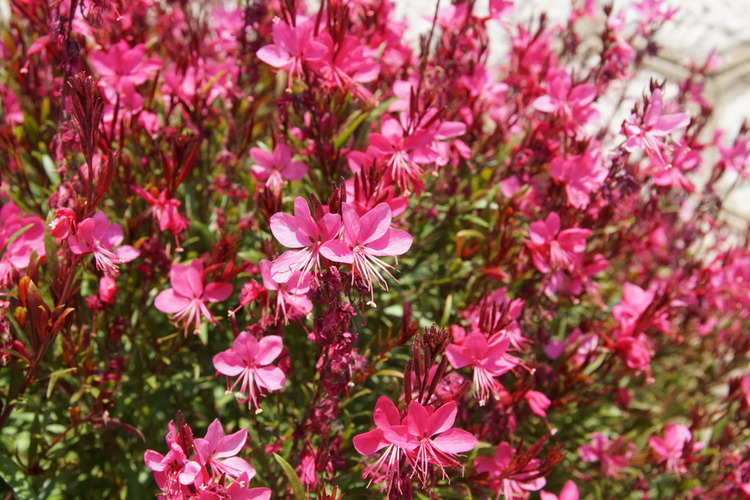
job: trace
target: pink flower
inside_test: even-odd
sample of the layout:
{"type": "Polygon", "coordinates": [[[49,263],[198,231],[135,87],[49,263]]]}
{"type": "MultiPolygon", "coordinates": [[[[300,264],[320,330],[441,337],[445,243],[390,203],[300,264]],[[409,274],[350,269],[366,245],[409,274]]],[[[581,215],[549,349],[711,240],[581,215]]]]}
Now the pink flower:
{"type": "Polygon", "coordinates": [[[144,83],[163,66],[163,62],[156,57],[145,60],[146,45],[142,43],[130,48],[126,40],[121,40],[105,51],[94,51],[89,56],[89,61],[94,70],[101,74],[107,97],[113,103],[119,96],[135,104],[131,108],[140,108],[143,103],[142,98],[136,94],[135,87],[144,83]]]}
{"type": "Polygon", "coordinates": [[[287,281],[283,283],[279,283],[271,277],[272,264],[269,260],[264,259],[259,262],[263,284],[266,289],[277,292],[277,299],[276,316],[280,311],[284,318],[285,322],[296,317],[306,315],[312,311],[313,306],[307,295],[309,291],[312,278],[311,273],[296,271],[292,274],[287,281]]]}
{"type": "Polygon", "coordinates": [[[216,418],[208,427],[205,438],[198,438],[193,441],[195,448],[197,461],[204,467],[210,466],[214,476],[218,477],[222,474],[236,478],[245,473],[248,480],[254,476],[256,471],[247,461],[235,456],[243,447],[247,439],[247,430],[243,429],[230,435],[225,435],[220,421],[216,418]]]}
{"type": "Polygon", "coordinates": [[[255,407],[259,412],[258,397],[265,391],[273,391],[280,390],[286,383],[285,373],[277,366],[268,366],[278,357],[282,350],[282,337],[272,335],[264,337],[259,341],[247,332],[241,332],[234,342],[231,348],[214,356],[213,361],[214,366],[217,371],[228,377],[239,376],[232,386],[227,391],[232,391],[241,381],[240,393],[247,395],[248,407],[255,407]]]}
{"type": "Polygon", "coordinates": [[[162,190],[156,197],[147,191],[138,186],[132,186],[133,190],[152,207],[154,217],[158,223],[161,231],[169,230],[175,234],[182,232],[189,226],[189,221],[177,212],[182,202],[167,197],[167,190],[162,190]]]}
{"type": "Polygon", "coordinates": [[[325,214],[317,220],[313,218],[307,201],[301,197],[296,197],[294,204],[294,216],[284,213],[277,213],[270,217],[270,229],[275,238],[283,245],[289,248],[302,250],[291,250],[286,252],[274,261],[270,269],[270,278],[277,283],[285,283],[289,281],[293,273],[300,271],[304,273],[314,267],[319,268],[319,254],[321,246],[327,242],[333,240],[339,233],[341,229],[341,217],[337,214],[325,214]]]}
{"type": "Polygon", "coordinates": [[[536,221],[531,223],[529,227],[530,241],[525,242],[531,251],[533,263],[540,272],[549,273],[555,270],[567,269],[571,270],[579,266],[582,255],[586,248],[586,238],[593,233],[590,229],[574,228],[560,231],[560,216],[555,212],[551,212],[544,221],[536,221]]]}
{"type": "Polygon", "coordinates": [[[44,237],[44,223],[39,216],[24,216],[21,211],[15,204],[9,202],[0,207],[0,251],[2,255],[0,259],[0,288],[9,281],[13,270],[20,270],[28,267],[32,253],[36,252],[39,257],[45,256],[44,237]]]}
{"type": "Polygon", "coordinates": [[[559,70],[552,70],[548,76],[549,88],[548,95],[542,96],[535,99],[532,105],[537,110],[546,113],[557,113],[565,124],[565,129],[568,134],[576,136],[583,136],[583,126],[598,119],[599,115],[598,111],[590,107],[597,95],[596,85],[585,83],[572,87],[572,77],[563,69],[559,70]]]}
{"type": "Polygon", "coordinates": [[[133,260],[139,256],[140,252],[132,246],[126,245],[119,246],[124,237],[122,228],[116,223],[109,223],[107,216],[102,211],[97,211],[92,218],[87,218],[79,224],[76,234],[68,238],[68,244],[72,253],[79,255],[93,254],[98,269],[111,276],[116,276],[119,272],[117,264],[128,262],[133,260]]]}
{"type": "Polygon", "coordinates": [[[546,418],[546,410],[550,407],[551,403],[550,399],[542,393],[537,391],[529,390],[524,396],[528,403],[533,413],[541,417],[546,418]]]}
{"type": "Polygon", "coordinates": [[[306,174],[308,169],[305,163],[298,161],[291,161],[291,151],[289,147],[283,144],[277,144],[272,153],[259,148],[250,148],[250,154],[256,165],[251,166],[251,171],[255,180],[260,181],[265,181],[268,187],[275,190],[280,190],[283,185],[284,179],[291,180],[301,180],[306,174]]]}
{"type": "Polygon", "coordinates": [[[463,430],[452,428],[457,414],[456,402],[452,401],[435,410],[430,406],[424,406],[414,400],[409,404],[406,417],[402,420],[396,406],[388,398],[382,397],[377,402],[373,416],[377,428],[368,432],[354,437],[353,443],[357,451],[364,455],[370,455],[386,447],[386,451],[381,457],[369,474],[381,474],[381,469],[385,466],[384,478],[392,482],[399,475],[398,467],[404,454],[413,469],[412,475],[417,475],[422,483],[426,481],[429,465],[437,465],[445,475],[444,467],[457,466],[456,455],[473,449],[479,443],[473,435],[463,430]]]}
{"type": "Polygon", "coordinates": [[[66,239],[71,233],[75,232],[76,222],[75,212],[68,208],[59,208],[57,211],[53,220],[49,224],[50,234],[54,237],[59,238],[62,240],[66,239]]]}
{"type": "MultiPolygon", "coordinates": [[[[680,424],[668,423],[664,429],[664,438],[655,436],[651,436],[648,441],[650,446],[657,454],[661,456],[659,463],[666,462],[667,470],[671,471],[679,478],[680,474],[686,473],[687,469],[681,459],[685,450],[685,445],[692,441],[692,434],[687,426],[680,424]]],[[[702,447],[702,443],[696,443],[698,448],[702,447]]]]}
{"type": "Polygon", "coordinates": [[[271,496],[271,489],[263,487],[253,488],[248,488],[248,485],[250,477],[247,473],[242,473],[235,482],[234,482],[225,489],[230,500],[270,500],[271,496]]]}
{"type": "Polygon", "coordinates": [[[198,259],[194,259],[190,265],[174,264],[170,272],[170,282],[173,287],[160,292],[154,302],[155,307],[162,312],[172,314],[175,321],[185,320],[185,334],[191,322],[194,326],[194,334],[198,333],[202,317],[215,324],[216,320],[206,306],[206,302],[220,302],[228,298],[232,292],[232,285],[228,283],[210,283],[204,287],[203,280],[203,263],[198,259]]]}
{"type": "Polygon", "coordinates": [[[579,490],[575,482],[569,479],[564,485],[561,491],[559,496],[544,491],[540,492],[541,500],[579,500],[579,490]]]}
{"type": "Polygon", "coordinates": [[[476,470],[480,473],[487,472],[498,490],[498,493],[502,492],[506,499],[528,498],[528,491],[537,491],[545,486],[547,480],[543,477],[539,477],[536,470],[539,464],[539,459],[531,459],[519,472],[518,467],[511,469],[512,460],[516,451],[506,442],[501,442],[497,447],[493,457],[479,457],[475,459],[476,470]]]}
{"type": "Polygon", "coordinates": [[[593,462],[600,461],[602,473],[606,476],[611,477],[617,477],[620,469],[628,466],[631,458],[634,453],[633,443],[629,444],[628,449],[624,451],[625,446],[623,437],[611,442],[607,437],[596,431],[593,435],[591,445],[584,445],[579,447],[578,452],[584,462],[593,462]]]}
{"type": "Polygon", "coordinates": [[[478,443],[477,438],[467,431],[453,428],[457,413],[457,406],[455,401],[451,401],[434,410],[431,406],[424,406],[413,400],[408,407],[408,412],[405,421],[408,427],[409,436],[407,440],[401,442],[402,447],[408,451],[408,458],[414,470],[413,475],[416,474],[421,480],[422,484],[426,483],[429,464],[437,465],[446,478],[444,467],[460,465],[456,459],[457,454],[472,450],[478,443]]]}
{"type": "Polygon", "coordinates": [[[290,27],[285,21],[277,20],[273,25],[273,44],[267,45],[258,50],[257,57],[262,61],[274,67],[285,69],[289,74],[287,87],[291,88],[292,77],[301,76],[303,63],[319,60],[325,56],[328,49],[324,44],[313,40],[313,34],[315,19],[298,22],[295,27],[290,27]]]}
{"type": "Polygon", "coordinates": [[[625,133],[628,138],[624,146],[626,150],[631,152],[642,150],[647,154],[659,158],[662,164],[669,164],[663,157],[662,150],[668,148],[663,138],[678,129],[686,127],[690,122],[690,117],[684,113],[663,114],[663,102],[661,90],[657,88],[653,91],[650,102],[640,123],[638,123],[638,117],[634,115],[622,125],[625,133]]]}
{"type": "Polygon", "coordinates": [[[612,314],[619,324],[619,329],[618,336],[635,336],[643,331],[635,331],[639,325],[638,321],[654,300],[655,293],[652,289],[647,291],[632,283],[625,283],[623,287],[623,294],[620,303],[612,308],[612,314]]]}
{"type": "Polygon", "coordinates": [[[154,472],[154,477],[160,489],[174,498],[183,498],[183,494],[190,493],[186,486],[193,484],[198,479],[204,469],[198,462],[188,459],[182,447],[176,442],[169,443],[170,451],[164,456],[153,450],[147,450],[144,454],[144,461],[147,467],[154,472]]]}
{"type": "Polygon", "coordinates": [[[342,209],[344,230],[342,239],[331,240],[322,244],[320,248],[321,255],[334,262],[346,263],[352,265],[354,274],[362,279],[366,284],[371,293],[371,300],[374,296],[372,283],[375,279],[381,286],[387,290],[387,284],[381,274],[381,270],[393,279],[389,270],[394,268],[382,261],[379,257],[403,255],[412,245],[412,237],[405,231],[391,228],[392,213],[390,207],[386,203],[381,203],[361,217],[357,213],[349,204],[343,202],[342,209]]]}
{"type": "Polygon", "coordinates": [[[116,297],[117,288],[115,279],[110,276],[102,276],[99,281],[99,297],[102,302],[106,304],[114,304],[116,297]]]}
{"type": "Polygon", "coordinates": [[[506,353],[510,343],[510,338],[502,334],[494,335],[489,340],[480,332],[476,331],[466,336],[461,345],[451,344],[446,348],[446,356],[454,369],[458,369],[468,366],[472,367],[474,371],[473,377],[474,387],[480,406],[484,406],[491,394],[496,394],[499,388],[499,384],[494,378],[509,371],[518,365],[518,359],[506,353]]]}
{"type": "Polygon", "coordinates": [[[577,208],[586,208],[589,203],[591,194],[597,192],[607,176],[608,171],[603,165],[600,152],[592,148],[582,155],[575,155],[568,157],[555,157],[550,164],[549,175],[554,179],[564,183],[568,204],[577,208]]]}

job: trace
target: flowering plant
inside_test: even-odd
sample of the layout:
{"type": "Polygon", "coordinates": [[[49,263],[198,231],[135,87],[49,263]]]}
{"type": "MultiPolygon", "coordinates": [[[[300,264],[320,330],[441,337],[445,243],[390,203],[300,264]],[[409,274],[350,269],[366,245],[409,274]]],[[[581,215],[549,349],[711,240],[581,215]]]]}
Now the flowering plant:
{"type": "Polygon", "coordinates": [[[27,0],[12,3],[0,43],[0,375],[0,495],[11,498],[105,498],[223,499],[312,498],[750,498],[750,250],[725,217],[720,186],[748,176],[747,129],[709,132],[712,111],[701,91],[714,60],[696,62],[683,82],[652,81],[629,101],[621,90],[659,48],[656,32],[676,14],[660,0],[626,4],[619,8],[575,1],[566,19],[520,19],[510,1],[439,3],[420,42],[409,42],[406,23],[395,18],[392,0],[327,0],[312,8],[301,1],[160,1],[27,0]],[[488,44],[493,28],[505,34],[505,50],[488,44]]]}

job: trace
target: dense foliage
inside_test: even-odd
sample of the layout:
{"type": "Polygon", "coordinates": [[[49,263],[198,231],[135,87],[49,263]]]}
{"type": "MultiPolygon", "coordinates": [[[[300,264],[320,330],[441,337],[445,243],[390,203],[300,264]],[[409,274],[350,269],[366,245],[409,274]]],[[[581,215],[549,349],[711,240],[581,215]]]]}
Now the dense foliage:
{"type": "Polygon", "coordinates": [[[746,130],[707,133],[711,110],[702,93],[706,74],[718,61],[700,61],[679,85],[653,81],[633,104],[622,96],[646,58],[658,52],[655,33],[675,15],[661,0],[633,2],[618,11],[593,1],[579,2],[565,23],[514,19],[512,2],[491,0],[483,13],[471,0],[443,5],[429,15],[433,27],[411,44],[390,0],[326,0],[313,9],[291,0],[224,2],[149,0],[16,0],[2,32],[0,80],[0,443],[0,492],[8,498],[341,498],[726,498],[750,498],[750,374],[748,370],[750,262],[746,236],[724,223],[719,183],[746,178],[749,162],[746,130]],[[491,55],[487,31],[493,25],[505,32],[506,52],[491,55]]]}

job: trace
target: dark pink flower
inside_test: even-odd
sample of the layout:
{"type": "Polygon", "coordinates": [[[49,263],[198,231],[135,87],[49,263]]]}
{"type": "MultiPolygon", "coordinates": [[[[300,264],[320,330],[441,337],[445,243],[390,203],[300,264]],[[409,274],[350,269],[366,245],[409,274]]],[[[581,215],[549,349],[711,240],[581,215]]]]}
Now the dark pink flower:
{"type": "Polygon", "coordinates": [[[373,295],[372,280],[377,281],[383,288],[387,289],[387,283],[380,273],[385,272],[388,276],[393,277],[389,270],[394,268],[383,261],[378,257],[403,255],[412,245],[412,237],[405,231],[391,228],[392,213],[390,207],[384,203],[379,204],[361,217],[357,213],[349,204],[343,202],[342,206],[343,224],[343,238],[329,241],[321,245],[320,253],[329,260],[352,265],[354,274],[363,279],[373,295]]]}
{"type": "Polygon", "coordinates": [[[75,232],[76,224],[76,220],[75,213],[70,208],[61,208],[57,210],[54,219],[48,224],[51,236],[65,240],[70,234],[75,232]]]}
{"type": "Polygon", "coordinates": [[[114,304],[116,297],[117,288],[115,279],[110,276],[106,275],[101,277],[99,281],[99,297],[102,302],[106,304],[114,304]]]}
{"type": "Polygon", "coordinates": [[[162,312],[173,315],[173,319],[177,321],[185,320],[185,334],[190,324],[194,324],[194,333],[198,333],[202,317],[215,324],[216,320],[206,306],[206,302],[220,302],[228,298],[232,292],[232,285],[228,283],[211,282],[204,287],[203,280],[203,265],[200,259],[194,259],[189,266],[178,264],[173,265],[170,272],[170,282],[173,287],[160,292],[154,302],[155,307],[162,312]]]}
{"type": "Polygon", "coordinates": [[[180,214],[178,210],[182,203],[175,199],[167,198],[167,190],[162,190],[156,197],[147,191],[138,186],[132,186],[133,190],[152,207],[154,217],[158,223],[161,231],[169,230],[175,234],[182,232],[189,226],[189,221],[180,214]]]}
{"type": "Polygon", "coordinates": [[[595,148],[590,148],[585,154],[554,158],[550,164],[549,176],[564,183],[568,204],[577,208],[586,208],[589,203],[591,194],[597,192],[607,176],[608,171],[603,164],[600,152],[595,148]]]}
{"type": "Polygon", "coordinates": [[[39,216],[25,216],[15,204],[9,202],[0,207],[0,250],[1,254],[0,261],[0,288],[9,281],[13,269],[18,270],[25,269],[29,264],[31,256],[34,252],[41,257],[45,255],[44,238],[44,223],[39,216]]]}
{"type": "Polygon", "coordinates": [[[182,447],[175,441],[168,444],[171,450],[164,456],[153,450],[147,450],[144,454],[144,461],[147,467],[154,472],[154,477],[160,489],[174,498],[183,498],[182,494],[188,494],[189,490],[185,487],[193,484],[200,478],[203,468],[198,462],[188,459],[182,447]]]}
{"type": "Polygon", "coordinates": [[[79,224],[76,234],[68,238],[68,244],[72,253],[80,255],[93,254],[95,259],[97,269],[102,271],[111,276],[115,276],[119,273],[118,264],[131,261],[138,257],[140,252],[132,246],[126,245],[119,246],[124,237],[123,229],[116,223],[110,223],[106,215],[98,210],[93,217],[86,219],[79,224]]]}
{"type": "Polygon", "coordinates": [[[540,392],[532,390],[528,390],[524,396],[528,403],[533,413],[541,417],[546,418],[546,410],[550,407],[551,403],[550,399],[547,396],[540,392]]]}
{"type": "Polygon", "coordinates": [[[547,113],[556,113],[563,122],[566,133],[576,136],[584,136],[583,127],[599,118],[599,112],[590,107],[597,96],[597,90],[595,84],[583,83],[572,88],[572,78],[564,69],[552,70],[548,76],[548,95],[538,97],[532,104],[535,109],[547,113]]]}
{"type": "Polygon", "coordinates": [[[233,391],[237,384],[241,382],[239,392],[247,397],[249,408],[255,407],[259,412],[258,397],[266,391],[273,391],[280,390],[286,383],[285,373],[277,366],[269,366],[279,355],[282,350],[282,337],[272,335],[263,337],[259,341],[248,332],[241,332],[234,342],[231,348],[214,356],[213,361],[214,366],[217,371],[228,377],[239,376],[234,383],[227,391],[233,391]]]}
{"type": "Polygon", "coordinates": [[[118,96],[132,103],[131,109],[141,108],[143,102],[142,98],[136,94],[135,87],[146,82],[152,76],[163,66],[163,62],[157,57],[145,59],[146,48],[143,42],[131,48],[125,40],[120,40],[106,51],[94,51],[89,56],[89,61],[94,70],[101,74],[107,98],[114,103],[118,96]]]}
{"type": "Polygon", "coordinates": [[[659,158],[664,165],[668,164],[663,155],[663,150],[669,148],[663,138],[678,129],[686,127],[690,122],[690,117],[684,113],[663,114],[664,105],[661,90],[657,88],[653,92],[641,122],[635,114],[623,124],[623,130],[628,138],[624,146],[625,149],[631,152],[642,150],[647,154],[659,158]]]}
{"type": "Polygon", "coordinates": [[[303,64],[318,60],[324,57],[328,50],[325,45],[313,39],[313,34],[315,19],[310,19],[299,23],[292,27],[282,20],[276,20],[273,27],[273,44],[267,45],[258,50],[257,57],[262,61],[274,67],[284,69],[288,72],[288,88],[291,88],[292,78],[301,75],[303,64]]]}
{"type": "Polygon", "coordinates": [[[538,491],[546,485],[546,479],[537,475],[536,470],[539,464],[539,459],[531,459],[521,472],[515,469],[510,474],[510,467],[515,451],[508,443],[501,441],[492,457],[477,457],[474,462],[477,472],[481,473],[486,472],[496,485],[498,492],[503,494],[506,499],[527,498],[529,491],[538,491]]]}
{"type": "Polygon", "coordinates": [[[308,170],[307,165],[300,161],[291,161],[292,154],[290,148],[284,144],[277,144],[272,153],[259,148],[250,148],[250,154],[256,164],[251,166],[251,171],[255,180],[260,181],[265,181],[266,185],[272,189],[277,190],[281,189],[284,179],[291,180],[300,180],[305,176],[308,170]]]}
{"type": "Polygon", "coordinates": [[[296,197],[294,204],[294,216],[284,213],[277,213],[270,217],[270,229],[275,238],[283,245],[289,248],[302,250],[291,250],[286,252],[274,261],[270,269],[270,277],[277,283],[287,283],[293,274],[298,271],[305,273],[311,269],[319,267],[319,254],[321,246],[327,242],[333,240],[339,233],[341,229],[341,217],[337,214],[325,214],[317,220],[313,218],[307,201],[301,197],[296,197]]]}
{"type": "Polygon", "coordinates": [[[531,252],[533,264],[540,272],[547,273],[558,270],[567,269],[572,270],[579,266],[582,255],[586,248],[586,238],[593,233],[590,229],[573,228],[560,231],[560,216],[555,212],[551,212],[545,220],[532,222],[529,227],[530,240],[526,244],[531,252]]]}

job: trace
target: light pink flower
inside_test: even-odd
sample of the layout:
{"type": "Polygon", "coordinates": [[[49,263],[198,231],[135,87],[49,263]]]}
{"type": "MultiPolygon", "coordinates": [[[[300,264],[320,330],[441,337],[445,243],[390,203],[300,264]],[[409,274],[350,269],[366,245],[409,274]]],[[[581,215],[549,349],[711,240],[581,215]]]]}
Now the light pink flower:
{"type": "Polygon", "coordinates": [[[204,438],[198,438],[193,441],[196,452],[196,459],[205,468],[211,467],[214,476],[218,477],[222,474],[236,478],[245,473],[249,481],[257,472],[243,459],[235,456],[242,449],[247,439],[247,429],[242,429],[232,434],[226,436],[219,420],[215,419],[209,426],[204,438]]]}
{"type": "Polygon", "coordinates": [[[231,348],[214,356],[213,363],[216,370],[228,377],[239,376],[228,391],[232,391],[241,382],[239,392],[247,396],[248,407],[259,409],[258,397],[266,391],[273,391],[280,390],[286,383],[285,373],[277,366],[268,366],[278,357],[282,350],[282,337],[272,335],[263,337],[259,341],[248,332],[241,332],[234,342],[231,348]]]}
{"type": "Polygon", "coordinates": [[[400,433],[405,436],[407,428],[402,422],[399,411],[391,400],[385,397],[380,397],[377,402],[373,414],[373,420],[377,428],[373,430],[353,437],[353,444],[358,453],[367,456],[386,448],[385,452],[381,455],[372,468],[366,470],[365,475],[372,477],[382,477],[389,479],[398,474],[401,458],[405,452],[402,448],[389,440],[386,436],[400,433]]]}
{"type": "Polygon", "coordinates": [[[44,238],[44,223],[39,216],[25,216],[15,204],[7,202],[0,209],[0,287],[10,281],[13,269],[20,270],[28,267],[32,253],[34,252],[41,257],[45,255],[44,238]]]}
{"type": "Polygon", "coordinates": [[[259,148],[250,148],[250,154],[256,164],[251,166],[251,171],[254,179],[261,182],[264,181],[269,188],[276,190],[280,190],[283,185],[284,179],[291,180],[300,180],[305,176],[308,170],[307,165],[300,161],[291,161],[292,154],[290,148],[284,144],[277,144],[272,153],[259,148]]]}
{"type": "Polygon", "coordinates": [[[289,248],[302,250],[291,250],[286,252],[274,261],[270,269],[270,278],[277,283],[285,283],[289,281],[293,273],[299,271],[303,273],[319,266],[319,252],[322,245],[334,239],[339,233],[341,229],[341,217],[337,214],[325,214],[317,220],[313,218],[307,201],[301,197],[296,197],[294,204],[294,216],[284,213],[276,213],[270,219],[270,229],[275,238],[283,245],[289,248]]]}
{"type": "Polygon", "coordinates": [[[550,399],[547,396],[540,392],[532,390],[529,390],[524,396],[528,403],[533,413],[541,417],[546,418],[546,410],[550,407],[551,403],[550,399]]]}
{"type": "Polygon", "coordinates": [[[68,244],[72,253],[79,255],[93,254],[98,269],[111,276],[115,276],[119,273],[118,264],[131,261],[138,257],[140,252],[132,246],[126,245],[119,246],[124,237],[123,229],[116,223],[110,223],[106,215],[98,210],[93,217],[84,220],[78,226],[76,234],[68,238],[68,244]]]}
{"type": "Polygon", "coordinates": [[[352,265],[354,274],[359,277],[365,282],[373,297],[373,291],[372,280],[377,281],[383,288],[387,289],[387,283],[380,273],[385,272],[388,276],[393,277],[389,270],[394,268],[383,261],[378,257],[403,255],[412,245],[412,237],[405,231],[391,228],[392,213],[390,207],[385,203],[379,204],[361,217],[357,213],[349,204],[343,202],[342,209],[344,231],[341,239],[331,240],[321,245],[320,253],[329,260],[352,265]]]}
{"type": "MultiPolygon", "coordinates": [[[[685,446],[692,441],[692,434],[687,426],[680,424],[668,423],[664,429],[664,438],[656,436],[651,436],[648,441],[651,448],[661,457],[659,463],[666,462],[667,470],[671,471],[678,477],[682,474],[686,473],[687,469],[681,459],[685,450],[685,446]]],[[[696,443],[698,448],[702,447],[702,443],[696,443]]]]}
{"type": "Polygon", "coordinates": [[[484,407],[490,395],[496,394],[499,388],[499,384],[494,378],[509,371],[518,365],[519,359],[506,354],[510,343],[510,338],[501,334],[492,336],[489,340],[480,332],[476,331],[466,336],[461,345],[453,344],[449,345],[446,350],[446,356],[454,369],[458,369],[468,366],[473,367],[473,379],[474,389],[480,405],[484,407]]]}
{"type": "Polygon", "coordinates": [[[271,496],[271,490],[265,487],[249,488],[249,477],[247,473],[242,473],[237,479],[237,480],[227,487],[226,491],[230,500],[270,500],[271,496]]]}
{"type": "Polygon", "coordinates": [[[609,171],[603,165],[600,152],[595,148],[590,148],[585,154],[554,158],[550,164],[549,173],[550,177],[564,183],[568,204],[577,208],[586,208],[589,203],[591,194],[597,192],[606,178],[609,171]]]}
{"type": "Polygon", "coordinates": [[[174,495],[174,498],[182,498],[182,494],[186,494],[190,491],[185,487],[196,482],[200,477],[203,469],[198,462],[188,459],[183,449],[178,443],[173,441],[169,445],[170,449],[165,456],[153,450],[147,450],[144,454],[144,462],[148,468],[154,471],[154,477],[160,489],[167,494],[174,495]]]}
{"type": "Polygon", "coordinates": [[[550,71],[548,83],[549,88],[548,95],[537,97],[532,104],[535,109],[547,113],[556,113],[564,123],[565,129],[568,134],[575,136],[583,136],[583,126],[597,120],[599,116],[598,111],[590,107],[597,95],[596,85],[584,83],[572,87],[572,77],[563,69],[550,71]]]}
{"type": "Polygon", "coordinates": [[[132,109],[140,108],[144,100],[136,94],[135,87],[146,82],[152,76],[163,66],[163,62],[156,56],[145,60],[146,46],[142,43],[130,48],[126,40],[120,40],[106,51],[94,51],[89,56],[89,61],[94,70],[102,75],[102,83],[108,98],[112,103],[116,100],[118,95],[125,100],[133,103],[132,109]]]}
{"type": "Polygon", "coordinates": [[[594,432],[591,443],[591,445],[583,445],[579,447],[578,452],[581,458],[585,462],[595,462],[600,461],[602,473],[606,476],[611,477],[617,477],[620,469],[628,466],[634,453],[634,447],[631,442],[627,448],[624,442],[624,438],[621,437],[614,441],[610,441],[607,437],[598,432],[594,432]]]}
{"type": "Polygon", "coordinates": [[[170,282],[173,287],[160,292],[154,302],[155,307],[162,312],[172,314],[175,321],[185,320],[185,334],[190,324],[194,324],[194,334],[198,333],[202,317],[215,324],[216,320],[206,306],[206,302],[220,302],[228,298],[232,292],[232,285],[228,283],[211,282],[204,287],[203,280],[203,265],[200,259],[194,259],[189,266],[178,264],[173,264],[170,274],[170,282]]]}
{"type": "Polygon", "coordinates": [[[272,263],[264,258],[259,264],[263,285],[266,289],[277,292],[277,301],[276,316],[280,311],[284,318],[285,322],[296,317],[306,315],[312,311],[313,306],[307,295],[309,291],[312,278],[311,273],[296,271],[289,277],[288,281],[279,284],[272,276],[272,263]]]}

